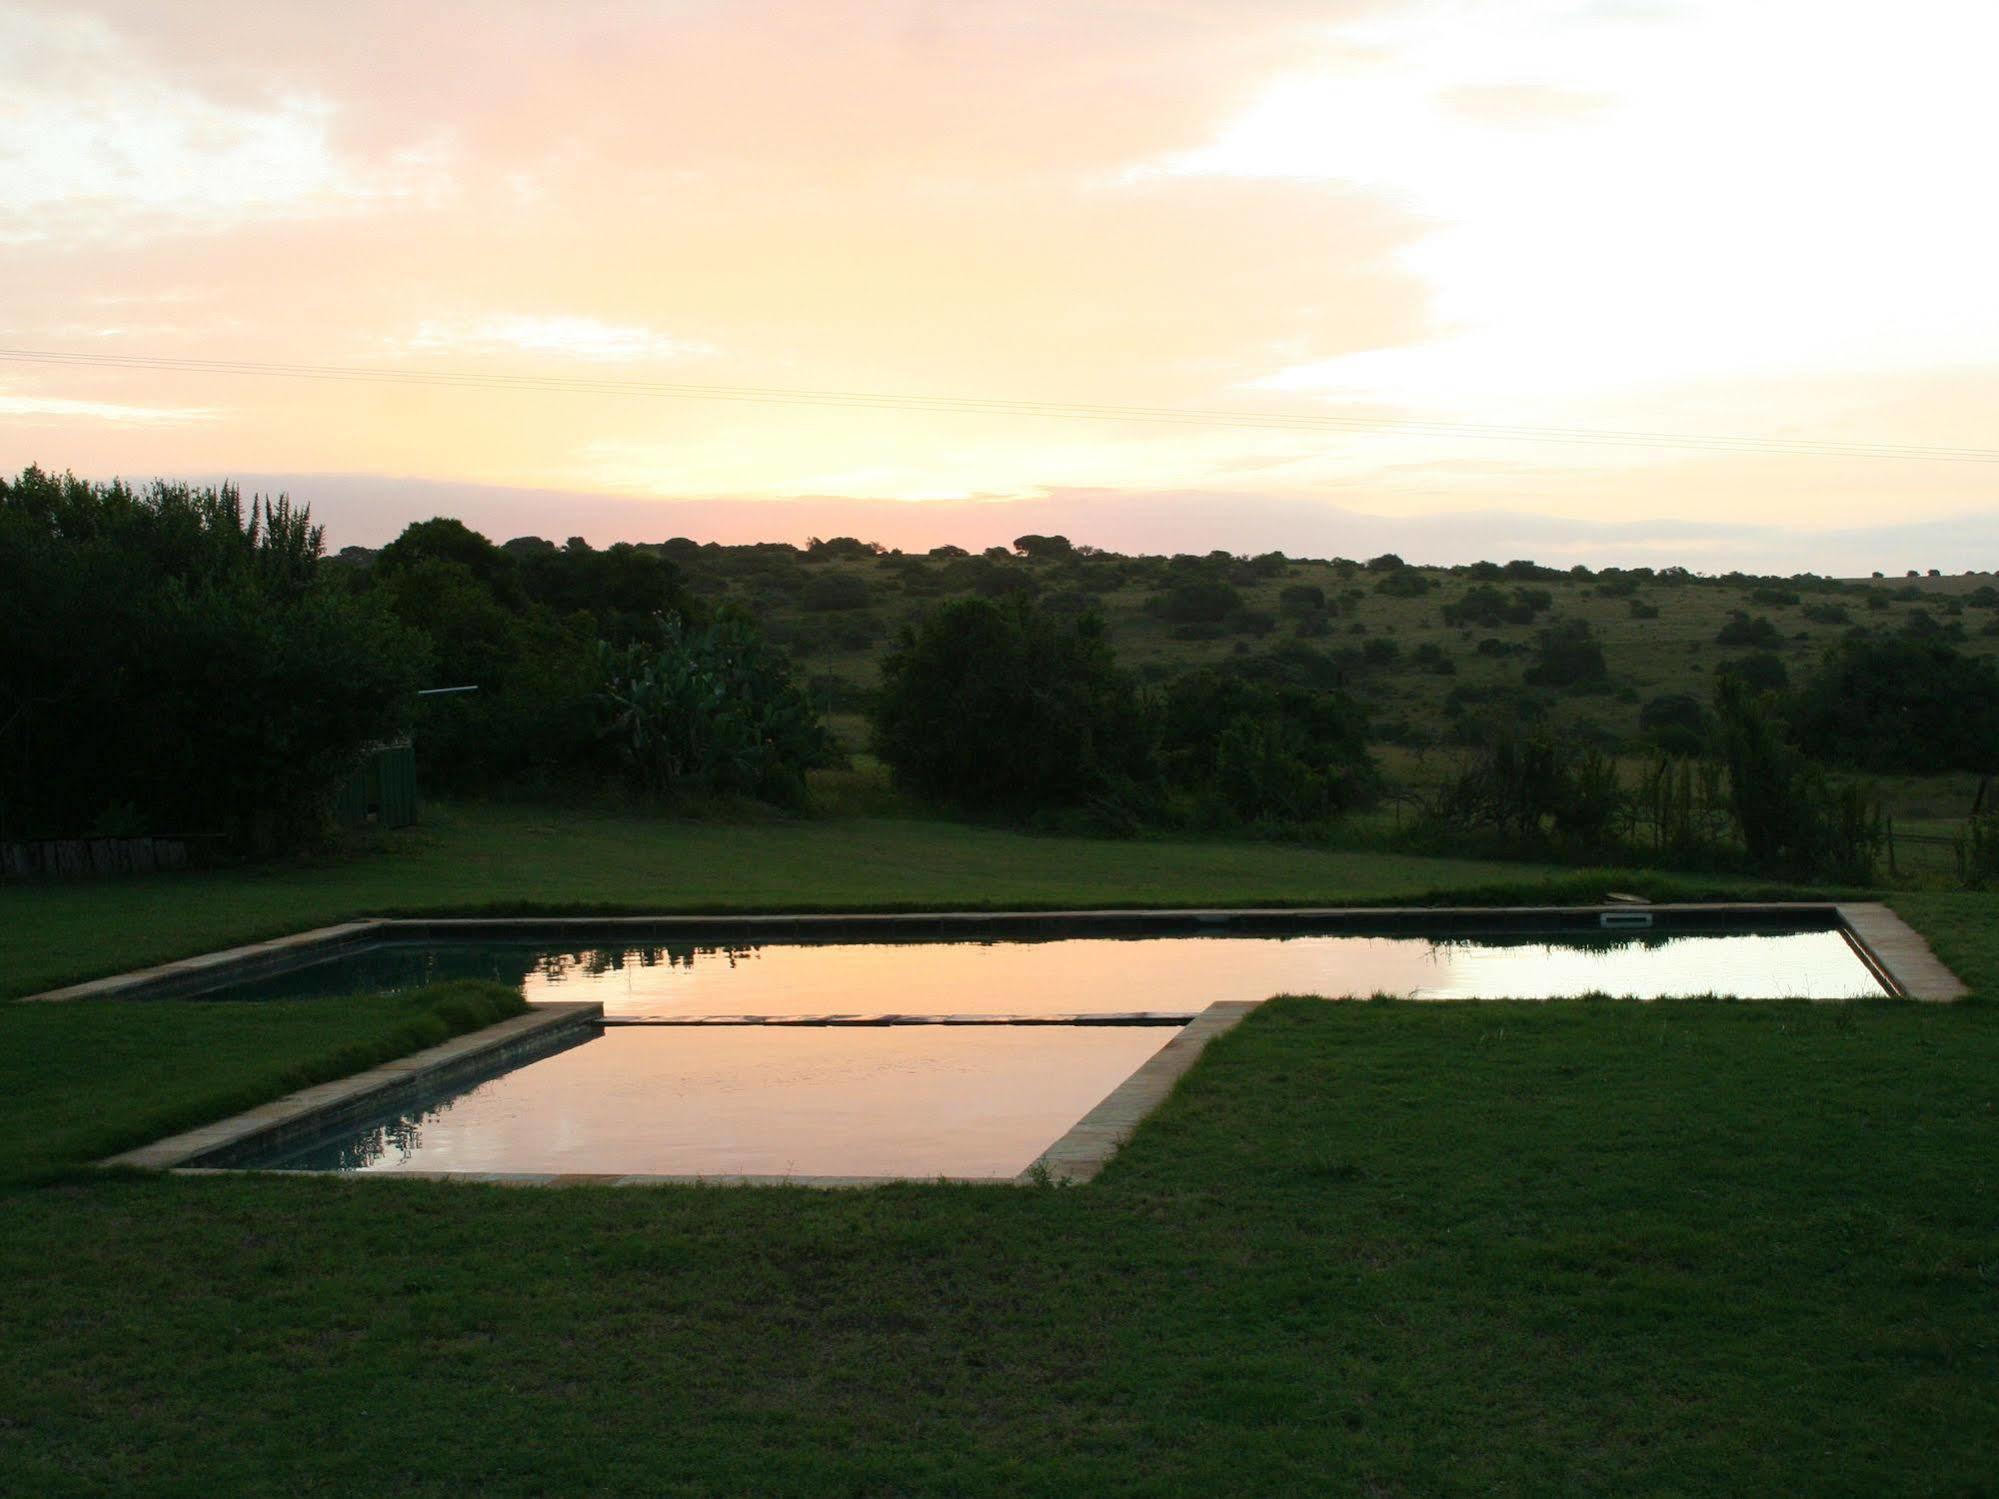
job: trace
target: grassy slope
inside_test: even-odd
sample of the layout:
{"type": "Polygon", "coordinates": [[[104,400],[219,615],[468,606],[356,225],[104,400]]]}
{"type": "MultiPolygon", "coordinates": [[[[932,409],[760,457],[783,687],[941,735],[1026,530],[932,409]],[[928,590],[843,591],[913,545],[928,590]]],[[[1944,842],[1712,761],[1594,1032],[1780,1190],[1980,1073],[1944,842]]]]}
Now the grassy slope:
{"type": "MultiPolygon", "coordinates": [[[[1519,690],[1528,655],[1480,656],[1477,643],[1491,637],[1513,648],[1527,645],[1550,616],[1589,620],[1603,639],[1612,685],[1630,693],[1560,698],[1555,709],[1558,721],[1592,724],[1619,737],[1636,736],[1639,705],[1656,694],[1685,693],[1707,700],[1716,663],[1743,650],[1719,645],[1714,638],[1733,610],[1768,617],[1785,638],[1779,651],[1794,679],[1809,671],[1848,626],[1807,621],[1803,608],[1818,602],[1842,604],[1854,623],[1893,631],[1919,608],[1944,621],[1958,594],[1994,582],[1990,576],[1855,583],[1836,593],[1803,593],[1800,606],[1755,603],[1748,587],[1718,582],[1684,586],[1644,585],[1637,597],[1660,610],[1656,620],[1634,619],[1629,599],[1599,597],[1592,582],[1565,578],[1525,584],[1552,594],[1552,613],[1532,625],[1446,627],[1439,610],[1475,585],[1439,569],[1418,569],[1437,584],[1425,597],[1397,598],[1374,592],[1380,577],[1364,571],[1344,579],[1325,561],[1295,560],[1280,577],[1238,586],[1248,606],[1278,616],[1277,631],[1259,640],[1233,636],[1199,642],[1173,639],[1173,627],[1145,612],[1153,588],[1135,583],[1096,594],[1122,662],[1134,669],[1171,671],[1289,640],[1296,618],[1285,613],[1278,596],[1288,584],[1314,584],[1332,598],[1357,589],[1362,595],[1351,616],[1334,621],[1334,633],[1308,643],[1327,649],[1357,646],[1370,637],[1389,636],[1407,654],[1426,642],[1436,643],[1457,665],[1456,675],[1430,675],[1407,666],[1366,675],[1358,688],[1371,707],[1377,728],[1399,719],[1442,742],[1450,730],[1443,699],[1455,687],[1519,690]],[[1882,609],[1867,609],[1869,594],[1889,600],[1882,609]],[[1925,595],[1918,601],[1898,597],[1908,587],[1925,595]]],[[[857,686],[873,686],[880,644],[857,649],[828,649],[830,616],[805,614],[789,598],[756,579],[724,580],[698,568],[690,575],[706,597],[738,601],[765,619],[789,642],[807,674],[829,673],[857,686]]],[[[873,597],[870,611],[884,630],[935,604],[934,597],[907,595],[887,568],[873,562],[827,561],[805,565],[802,576],[845,571],[866,581],[873,597]]],[[[1909,815],[1964,816],[1975,781],[1956,776],[1947,785],[1910,787],[1909,815]]],[[[1999,615],[1972,607],[1958,616],[1969,637],[1960,647],[1971,654],[1999,654],[1999,636],[1983,633],[1999,615]]],[[[1053,594],[1074,586],[1061,581],[1061,563],[1025,563],[1053,594]]]]}
{"type": "Polygon", "coordinates": [[[484,806],[426,809],[426,826],[388,839],[376,854],[307,864],[151,879],[0,887],[0,998],[371,913],[549,906],[638,911],[815,908],[1378,901],[1489,887],[1545,899],[1567,890],[1597,895],[1605,878],[1626,889],[1636,876],[1592,877],[1530,865],[1366,854],[1257,843],[1118,841],[1047,837],[921,821],[840,819],[732,825],[484,806]]]}

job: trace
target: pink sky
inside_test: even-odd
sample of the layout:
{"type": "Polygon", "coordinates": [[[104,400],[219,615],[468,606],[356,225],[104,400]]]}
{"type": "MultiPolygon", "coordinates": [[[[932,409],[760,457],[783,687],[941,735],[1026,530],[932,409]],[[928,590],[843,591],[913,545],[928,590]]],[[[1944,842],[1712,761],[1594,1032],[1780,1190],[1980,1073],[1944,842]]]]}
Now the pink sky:
{"type": "Polygon", "coordinates": [[[374,542],[441,507],[497,534],[801,539],[809,530],[971,544],[1047,528],[1120,548],[1534,556],[1772,569],[1999,565],[1998,464],[1497,440],[1451,432],[1451,423],[1706,433],[1785,440],[1987,447],[1999,394],[1999,211],[1975,185],[1999,112],[1984,72],[1999,20],[1952,0],[1880,8],[1732,0],[1475,3],[778,4],[0,4],[0,344],[16,349],[534,377],[531,391],[0,362],[0,465],[281,481],[343,541],[374,542]],[[944,410],[702,401],[548,388],[590,379],[1434,422],[1438,430],[1294,430],[944,410]]]}

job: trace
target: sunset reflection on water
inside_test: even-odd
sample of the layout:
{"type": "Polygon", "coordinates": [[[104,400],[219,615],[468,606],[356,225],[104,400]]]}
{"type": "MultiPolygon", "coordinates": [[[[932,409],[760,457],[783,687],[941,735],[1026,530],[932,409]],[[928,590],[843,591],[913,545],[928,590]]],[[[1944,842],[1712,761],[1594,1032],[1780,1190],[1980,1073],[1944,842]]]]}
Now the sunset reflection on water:
{"type": "Polygon", "coordinates": [[[1568,997],[1596,993],[1643,998],[1714,993],[1755,997],[1878,997],[1882,991],[1837,932],[1797,932],[1774,935],[1690,936],[1586,945],[1351,936],[1074,938],[1047,941],[770,944],[755,947],[548,954],[525,978],[529,1000],[600,1000],[611,1017],[963,1014],[1022,1015],[1153,1013],[1191,1014],[1218,1000],[1259,1000],[1281,993],[1368,997],[1379,993],[1419,999],[1568,997]]]}

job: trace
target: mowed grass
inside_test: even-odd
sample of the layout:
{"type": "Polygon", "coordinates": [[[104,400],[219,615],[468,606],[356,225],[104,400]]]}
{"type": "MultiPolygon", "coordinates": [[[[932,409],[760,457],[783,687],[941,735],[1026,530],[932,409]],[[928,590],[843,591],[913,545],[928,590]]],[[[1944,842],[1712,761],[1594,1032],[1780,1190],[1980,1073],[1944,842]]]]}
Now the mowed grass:
{"type": "Polygon", "coordinates": [[[774,820],[734,824],[515,806],[432,804],[421,827],[373,840],[363,852],[311,862],[150,878],[0,887],[0,999],[369,914],[578,910],[638,912],[817,909],[967,908],[1371,902],[1488,890],[1510,898],[1551,898],[1628,883],[1633,876],[1588,876],[1537,865],[1358,853],[1256,842],[1112,840],[1043,836],[945,823],[897,819],[774,820]]]}
{"type": "Polygon", "coordinates": [[[0,1487],[10,1492],[816,1493],[1979,1493],[1999,1462],[1999,1153],[1994,1150],[1999,1007],[1890,1004],[1340,1004],[1290,999],[1262,1010],[1221,1043],[1098,1182],[1085,1188],[556,1189],[282,1179],[116,1179],[9,1193],[0,1230],[0,1487]]]}
{"type": "Polygon", "coordinates": [[[237,1112],[314,1083],[333,1080],[526,1011],[521,994],[498,984],[457,981],[395,994],[355,996],[339,1002],[0,1004],[0,1098],[5,1100],[0,1136],[0,1186],[56,1177],[86,1163],[237,1112]]]}
{"type": "MultiPolygon", "coordinates": [[[[1999,1466],[1999,1004],[1999,898],[1925,893],[1895,899],[1982,997],[1959,1006],[1589,1002],[1433,1004],[1278,1001],[1223,1038],[1099,1180],[1084,1188],[556,1189],[280,1178],[95,1177],[92,1157],[477,1022],[479,994],[229,1006],[177,1000],[0,1008],[0,1493],[1542,1493],[1981,1493],[1999,1466]]],[[[311,901],[574,901],[673,872],[678,905],[883,899],[1026,905],[1216,898],[1210,879],[1267,897],[1344,898],[1437,877],[1432,863],[1223,845],[1106,845],[971,833],[955,859],[918,824],[553,827],[536,857],[529,812],[465,813],[382,857],[281,872],[26,893],[131,902],[196,946],[198,920],[302,923],[311,901]],[[790,851],[774,870],[745,862],[756,849],[790,851]],[[1055,847],[1039,880],[1021,849],[1055,847]]],[[[129,937],[70,912],[78,957],[103,969],[129,937]]]]}

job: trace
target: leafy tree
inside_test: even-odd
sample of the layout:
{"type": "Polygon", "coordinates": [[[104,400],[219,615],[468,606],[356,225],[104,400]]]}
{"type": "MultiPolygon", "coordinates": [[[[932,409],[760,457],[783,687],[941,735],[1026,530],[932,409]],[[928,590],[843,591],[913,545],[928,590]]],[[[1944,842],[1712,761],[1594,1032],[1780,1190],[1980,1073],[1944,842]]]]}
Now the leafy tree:
{"type": "Polygon", "coordinates": [[[1012,549],[1019,556],[1037,560],[1063,558],[1071,555],[1074,550],[1069,538],[1059,535],[1030,534],[1015,538],[1012,549]]]}
{"type": "Polygon", "coordinates": [[[749,617],[727,610],[708,624],[688,625],[674,615],[661,619],[657,642],[635,642],[619,648],[600,642],[597,702],[601,732],[613,748],[629,785],[646,794],[740,794],[787,806],[802,806],[807,798],[806,770],[832,762],[833,743],[781,655],[771,648],[749,617]]]}
{"type": "Polygon", "coordinates": [[[1057,620],[1023,599],[1000,605],[981,600],[952,601],[905,629],[885,656],[873,720],[874,749],[901,785],[934,800],[982,811],[1023,814],[1054,807],[1129,803],[1152,777],[1151,740],[1134,683],[1118,666],[1098,615],[1057,620]]]}
{"type": "Polygon", "coordinates": [[[1651,698],[1640,711],[1639,720],[1640,731],[1666,754],[1678,756],[1696,756],[1705,748],[1709,725],[1709,713],[1696,697],[1684,694],[1667,694],[1651,698]]]}
{"type": "Polygon", "coordinates": [[[1160,754],[1168,783],[1208,805],[1209,819],[1272,823],[1313,823],[1333,818],[1370,799],[1378,789],[1379,774],[1366,748],[1366,714],[1345,694],[1257,681],[1207,668],[1182,675],[1168,689],[1161,708],[1160,754]]]}
{"type": "Polygon", "coordinates": [[[1882,774],[1930,774],[1951,771],[1989,772],[1999,768],[1999,669],[1989,657],[1969,657],[1947,642],[1894,635],[1852,635],[1830,651],[1799,692],[1793,720],[1802,741],[1827,760],[1882,774]]]}
{"type": "Polygon", "coordinates": [[[1789,742],[1771,696],[1756,693],[1739,679],[1725,676],[1718,682],[1715,703],[1721,756],[1727,766],[1733,818],[1751,862],[1764,871],[1804,879],[1834,879],[1863,883],[1871,881],[1884,836],[1880,806],[1867,787],[1834,781],[1789,742]]]}
{"type": "Polygon", "coordinates": [[[0,768],[0,836],[80,836],[98,832],[215,835],[242,849],[261,851],[302,843],[324,825],[336,785],[366,745],[406,726],[423,667],[424,645],[320,563],[323,536],[306,509],[281,498],[245,507],[233,486],[92,484],[29,467],[15,482],[0,481],[0,768]]]}

